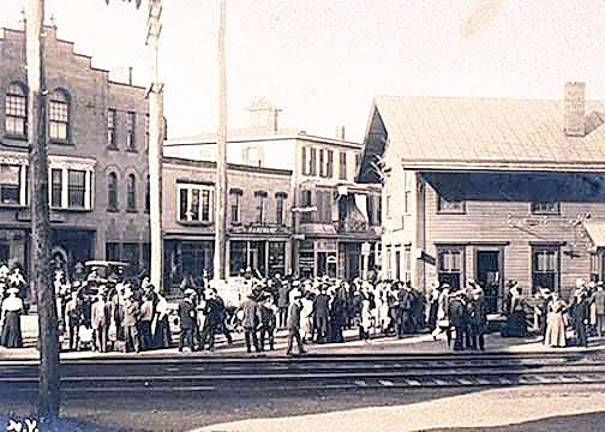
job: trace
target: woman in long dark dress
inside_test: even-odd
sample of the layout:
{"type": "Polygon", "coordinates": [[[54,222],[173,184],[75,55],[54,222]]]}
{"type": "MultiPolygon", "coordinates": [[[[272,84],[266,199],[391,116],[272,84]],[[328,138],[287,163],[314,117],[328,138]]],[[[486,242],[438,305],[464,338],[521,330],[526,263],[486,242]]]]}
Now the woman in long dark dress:
{"type": "Polygon", "coordinates": [[[0,341],[0,345],[1,345],[7,348],[21,348],[23,344],[21,329],[20,317],[23,312],[23,302],[18,296],[19,288],[11,288],[7,291],[8,297],[2,302],[1,311],[2,331],[0,341]]]}

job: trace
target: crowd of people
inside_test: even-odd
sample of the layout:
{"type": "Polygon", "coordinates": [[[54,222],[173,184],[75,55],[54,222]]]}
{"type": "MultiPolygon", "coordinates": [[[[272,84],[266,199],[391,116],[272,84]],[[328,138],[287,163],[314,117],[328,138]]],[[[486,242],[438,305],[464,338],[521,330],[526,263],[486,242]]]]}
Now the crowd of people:
{"type": "MultiPolygon", "coordinates": [[[[303,354],[309,344],[340,343],[345,341],[344,330],[355,330],[359,340],[366,341],[377,335],[400,337],[429,330],[434,340],[443,339],[453,351],[485,349],[485,338],[489,325],[484,290],[476,281],[469,280],[464,288],[454,288],[447,283],[432,282],[425,293],[409,283],[391,280],[362,281],[359,277],[351,282],[324,277],[302,280],[277,274],[270,278],[256,277],[249,269],[237,280],[237,289],[220,290],[210,284],[207,279],[184,278],[180,286],[181,294],[175,305],[170,303],[147,277],[127,278],[119,267],[100,273],[98,268],[79,265],[68,282],[63,271],[55,271],[54,278],[60,335],[63,350],[82,350],[132,352],[171,347],[172,326],[179,332],[178,351],[215,350],[215,338],[221,334],[230,346],[233,342],[232,332],[242,332],[247,353],[275,350],[277,330],[287,331],[287,355],[303,354]]],[[[568,330],[572,329],[576,346],[587,346],[589,336],[605,336],[605,284],[579,280],[569,302],[564,301],[559,293],[539,288],[533,297],[526,296],[516,281],[508,281],[502,305],[503,321],[500,332],[504,337],[525,337],[531,333],[540,334],[548,347],[564,347],[569,345],[568,330]]],[[[11,270],[5,265],[0,265],[1,333],[0,345],[15,349],[23,345],[20,318],[26,310],[22,295],[27,286],[24,272],[17,266],[11,270]]]]}

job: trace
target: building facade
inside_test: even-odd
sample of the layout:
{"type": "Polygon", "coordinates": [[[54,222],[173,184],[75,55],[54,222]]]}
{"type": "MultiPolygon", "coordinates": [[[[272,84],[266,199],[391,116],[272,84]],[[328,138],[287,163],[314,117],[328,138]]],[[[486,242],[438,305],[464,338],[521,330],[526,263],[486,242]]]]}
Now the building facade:
{"type": "MultiPolygon", "coordinates": [[[[227,274],[235,277],[248,268],[255,270],[259,276],[268,277],[278,273],[283,275],[291,271],[291,248],[290,239],[292,234],[291,203],[291,171],[242,165],[229,164],[227,171],[228,195],[227,220],[227,274]]],[[[214,195],[216,176],[216,166],[215,162],[166,157],[163,164],[163,220],[164,242],[164,286],[174,293],[185,276],[200,277],[205,271],[212,277],[214,258],[214,195]]]]}
{"type": "MultiPolygon", "coordinates": [[[[145,88],[111,81],[107,71],[92,67],[90,57],[74,52],[73,43],[57,39],[57,27],[46,27],[45,49],[48,87],[49,189],[52,255],[63,262],[69,273],[76,262],[94,258],[122,259],[141,266],[145,265],[149,255],[149,229],[146,198],[147,182],[147,146],[146,133],[147,105],[145,88]]],[[[23,265],[28,271],[29,261],[31,220],[28,167],[27,103],[28,94],[25,67],[25,37],[23,31],[4,29],[0,33],[0,262],[23,265]]]]}
{"type": "Polygon", "coordinates": [[[507,280],[517,280],[527,296],[541,287],[559,291],[567,297],[574,287],[576,279],[603,279],[603,253],[599,247],[605,246],[601,229],[605,223],[605,129],[603,125],[605,104],[585,101],[583,83],[568,83],[564,101],[383,97],[375,100],[366,137],[366,146],[360,180],[373,182],[380,178],[383,183],[383,270],[386,277],[410,281],[422,289],[435,279],[460,288],[472,279],[484,285],[490,310],[498,310],[501,306],[507,280]],[[371,165],[371,160],[380,160],[378,165],[371,165]]]}
{"type": "MultiPolygon", "coordinates": [[[[287,215],[292,225],[291,249],[291,273],[309,277],[328,275],[341,278],[352,279],[361,275],[381,264],[376,258],[379,251],[381,205],[379,184],[357,184],[355,180],[362,150],[361,144],[345,140],[342,128],[335,138],[314,136],[298,130],[280,128],[278,122],[279,110],[263,99],[250,106],[251,127],[229,131],[227,156],[229,163],[272,169],[285,169],[291,171],[291,187],[288,200],[293,210],[287,215]]],[[[209,134],[166,142],[164,152],[166,156],[204,160],[215,160],[216,148],[214,134],[209,134]]]]}

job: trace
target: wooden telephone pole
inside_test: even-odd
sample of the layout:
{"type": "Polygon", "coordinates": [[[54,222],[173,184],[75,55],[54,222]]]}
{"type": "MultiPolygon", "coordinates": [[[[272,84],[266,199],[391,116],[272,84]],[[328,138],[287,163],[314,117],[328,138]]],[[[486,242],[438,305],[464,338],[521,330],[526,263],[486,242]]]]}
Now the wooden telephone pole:
{"type": "Polygon", "coordinates": [[[60,405],[59,370],[59,352],[56,303],[54,289],[51,283],[49,261],[50,257],[49,240],[50,229],[49,218],[49,208],[47,136],[47,91],[44,49],[44,0],[28,0],[26,12],[26,58],[29,93],[28,104],[28,135],[30,155],[29,160],[31,181],[32,247],[32,279],[37,298],[40,360],[39,372],[38,403],[39,419],[42,424],[52,423],[58,418],[60,405]]]}
{"type": "Polygon", "coordinates": [[[219,0],[220,14],[218,33],[218,70],[219,92],[219,122],[217,134],[217,148],[215,202],[215,233],[214,268],[214,281],[224,281],[226,278],[226,265],[227,255],[226,244],[227,240],[226,231],[227,185],[227,160],[226,156],[227,136],[227,86],[226,63],[226,17],[227,11],[226,0],[219,0]]]}

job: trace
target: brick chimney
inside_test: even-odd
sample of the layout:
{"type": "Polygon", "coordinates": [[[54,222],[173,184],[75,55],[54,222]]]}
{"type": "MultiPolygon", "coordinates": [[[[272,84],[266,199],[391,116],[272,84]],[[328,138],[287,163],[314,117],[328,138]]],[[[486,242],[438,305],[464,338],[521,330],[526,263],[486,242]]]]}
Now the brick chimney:
{"type": "Polygon", "coordinates": [[[336,137],[338,140],[345,141],[346,134],[345,127],[344,125],[338,125],[336,129],[336,137]]]}
{"type": "Polygon", "coordinates": [[[275,133],[279,131],[279,115],[282,110],[275,107],[275,106],[264,98],[255,100],[248,110],[251,116],[251,124],[253,127],[265,129],[275,133]]]}
{"type": "Polygon", "coordinates": [[[585,82],[567,82],[565,85],[565,131],[568,136],[573,137],[583,137],[586,133],[585,110],[585,82]]]}

